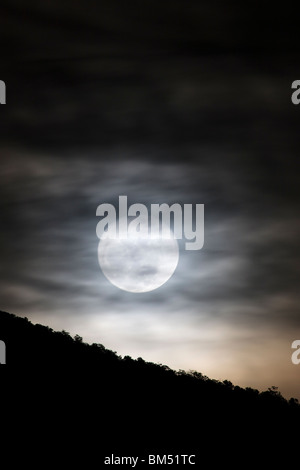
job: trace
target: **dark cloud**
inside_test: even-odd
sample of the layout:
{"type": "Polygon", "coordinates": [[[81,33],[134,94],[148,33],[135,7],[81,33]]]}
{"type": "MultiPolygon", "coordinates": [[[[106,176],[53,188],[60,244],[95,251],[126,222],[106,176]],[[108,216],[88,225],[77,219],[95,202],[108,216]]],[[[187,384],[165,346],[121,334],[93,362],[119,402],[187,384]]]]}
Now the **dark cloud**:
{"type": "Polygon", "coordinates": [[[181,1],[145,2],[139,7],[117,2],[93,2],[69,1],[35,3],[14,0],[2,3],[0,42],[4,79],[7,85],[7,105],[1,107],[0,214],[0,255],[1,307],[55,327],[68,329],[126,354],[141,356],[177,367],[201,369],[204,373],[243,382],[248,385],[270,386],[264,380],[271,378],[288,394],[295,390],[294,370],[284,372],[291,342],[300,332],[298,309],[299,249],[299,210],[298,109],[290,103],[290,85],[297,77],[297,28],[290,14],[262,4],[259,11],[234,3],[190,2],[188,9],[181,1]],[[158,290],[140,295],[115,289],[102,274],[97,260],[96,207],[105,201],[117,205],[119,195],[128,195],[129,203],[140,202],[150,208],[151,203],[205,203],[205,242],[202,251],[188,252],[180,242],[180,261],[174,276],[158,290]],[[278,374],[274,358],[282,369],[278,374]]]}

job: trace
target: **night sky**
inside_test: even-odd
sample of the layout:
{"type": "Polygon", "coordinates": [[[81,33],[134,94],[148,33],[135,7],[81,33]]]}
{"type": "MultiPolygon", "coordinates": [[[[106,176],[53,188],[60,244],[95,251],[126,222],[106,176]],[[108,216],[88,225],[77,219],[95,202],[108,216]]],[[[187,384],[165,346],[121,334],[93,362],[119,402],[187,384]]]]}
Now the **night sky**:
{"type": "Polygon", "coordinates": [[[210,377],[264,390],[275,384],[286,397],[299,397],[299,367],[291,363],[291,342],[300,338],[299,289],[299,205],[299,132],[300,108],[291,103],[291,82],[300,78],[296,15],[270,8],[262,1],[256,9],[250,2],[114,1],[32,1],[1,1],[0,22],[1,79],[6,82],[8,104],[1,106],[0,149],[0,309],[28,317],[31,321],[83,336],[84,341],[101,343],[120,354],[165,364],[176,369],[197,370],[210,377]],[[205,204],[205,241],[202,251],[185,251],[181,243],[179,264],[172,278],[160,288],[151,292],[136,294],[123,291],[110,284],[99,268],[96,208],[101,203],[117,204],[119,195],[127,195],[129,203],[205,204]]]}

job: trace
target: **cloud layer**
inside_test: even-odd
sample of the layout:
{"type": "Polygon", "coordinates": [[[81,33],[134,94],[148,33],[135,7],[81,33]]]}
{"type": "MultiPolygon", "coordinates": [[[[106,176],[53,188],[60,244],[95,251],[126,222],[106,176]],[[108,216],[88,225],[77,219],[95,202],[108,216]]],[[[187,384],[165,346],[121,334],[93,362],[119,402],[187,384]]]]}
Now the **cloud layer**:
{"type": "Polygon", "coordinates": [[[41,5],[15,0],[3,5],[5,24],[1,29],[1,44],[6,44],[2,57],[8,104],[1,108],[0,149],[0,253],[1,309],[27,316],[35,321],[82,335],[86,341],[101,342],[120,353],[164,363],[176,368],[197,369],[208,375],[262,388],[277,384],[286,395],[298,395],[298,369],[291,364],[291,342],[300,337],[299,302],[299,205],[298,110],[290,102],[290,85],[296,78],[297,61],[292,60],[298,46],[292,37],[297,28],[286,27],[283,15],[273,21],[261,10],[260,20],[264,27],[253,36],[254,12],[245,13],[245,7],[219,5],[219,15],[215,15],[209,3],[193,4],[181,14],[180,2],[146,2],[140,12],[110,1],[101,13],[95,5],[90,9],[79,2],[45,2],[41,5]],[[101,271],[97,260],[96,209],[104,201],[117,205],[119,195],[127,195],[130,203],[205,203],[205,240],[203,250],[186,252],[181,242],[179,264],[172,278],[158,290],[142,294],[125,292],[110,284],[101,271]],[[280,32],[276,42],[269,33],[268,24],[280,32]]]}

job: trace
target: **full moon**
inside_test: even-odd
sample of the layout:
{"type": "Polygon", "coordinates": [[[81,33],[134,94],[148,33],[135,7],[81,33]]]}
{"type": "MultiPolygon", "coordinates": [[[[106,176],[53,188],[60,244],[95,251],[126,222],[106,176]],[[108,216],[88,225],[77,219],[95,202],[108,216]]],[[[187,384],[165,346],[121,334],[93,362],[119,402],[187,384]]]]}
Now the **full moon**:
{"type": "Polygon", "coordinates": [[[158,288],[168,281],[173,274],[177,266],[179,258],[179,250],[177,240],[171,237],[161,237],[156,239],[146,238],[142,238],[138,236],[128,235],[128,238],[111,238],[101,237],[98,248],[98,258],[100,266],[105,276],[112,284],[121,289],[130,292],[137,293],[148,292],[158,288]]]}

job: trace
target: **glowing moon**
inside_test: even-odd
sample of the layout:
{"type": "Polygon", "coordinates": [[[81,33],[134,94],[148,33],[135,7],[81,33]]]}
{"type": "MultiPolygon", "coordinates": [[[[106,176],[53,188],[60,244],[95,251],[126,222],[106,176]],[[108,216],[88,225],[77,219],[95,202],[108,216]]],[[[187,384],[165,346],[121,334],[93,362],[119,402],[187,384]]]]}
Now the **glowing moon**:
{"type": "Polygon", "coordinates": [[[171,237],[154,239],[148,238],[143,238],[128,235],[128,238],[110,238],[102,237],[99,243],[98,250],[98,258],[100,266],[105,276],[112,284],[121,289],[126,291],[135,293],[148,292],[158,288],[168,281],[173,274],[177,266],[179,258],[179,250],[177,240],[171,237]]]}

